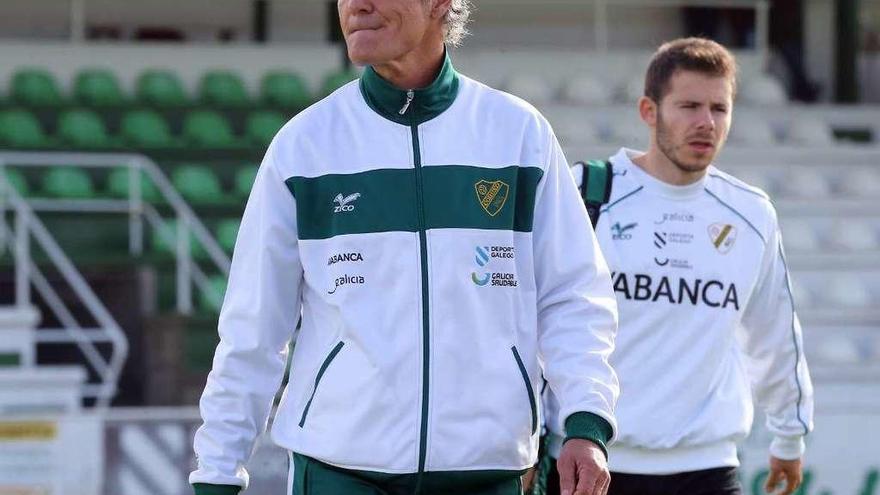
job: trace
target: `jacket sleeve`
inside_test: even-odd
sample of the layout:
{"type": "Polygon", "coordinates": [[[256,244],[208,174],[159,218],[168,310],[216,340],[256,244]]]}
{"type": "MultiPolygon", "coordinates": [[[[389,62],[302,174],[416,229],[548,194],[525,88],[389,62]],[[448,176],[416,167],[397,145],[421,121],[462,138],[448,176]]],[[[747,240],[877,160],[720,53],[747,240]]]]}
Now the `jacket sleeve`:
{"type": "Polygon", "coordinates": [[[264,432],[275,395],[282,381],[290,341],[300,313],[302,269],[298,248],[295,201],[276,165],[274,143],[269,149],[260,167],[244,213],[234,251],[228,285],[219,320],[219,341],[200,404],[203,423],[196,433],[194,443],[198,469],[190,474],[189,482],[196,486],[196,492],[211,493],[209,485],[234,485],[221,488],[247,487],[249,478],[245,467],[258,436],[264,432]]]}
{"type": "Polygon", "coordinates": [[[801,328],[794,309],[790,280],[774,211],[770,211],[773,215],[772,233],[768,236],[762,269],[756,287],[744,311],[739,339],[747,360],[748,370],[757,406],[766,413],[768,430],[775,436],[770,448],[772,456],[782,459],[798,459],[804,454],[803,436],[813,429],[813,390],[807,364],[804,357],[801,328]]]}
{"type": "Polygon", "coordinates": [[[550,424],[565,425],[567,438],[594,438],[600,430],[605,441],[611,441],[617,433],[613,411],[619,392],[618,378],[609,363],[617,328],[617,309],[609,272],[564,155],[555,137],[550,133],[546,171],[537,191],[533,235],[537,292],[538,345],[546,379],[559,404],[558,418],[547,418],[550,424]]]}

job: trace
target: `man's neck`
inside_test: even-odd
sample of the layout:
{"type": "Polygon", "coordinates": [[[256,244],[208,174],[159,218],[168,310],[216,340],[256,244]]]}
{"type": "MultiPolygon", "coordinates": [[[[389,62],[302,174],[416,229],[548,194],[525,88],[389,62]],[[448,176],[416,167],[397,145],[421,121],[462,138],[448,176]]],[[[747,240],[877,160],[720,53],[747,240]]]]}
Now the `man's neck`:
{"type": "Polygon", "coordinates": [[[683,170],[675,164],[656,146],[652,144],[647,153],[632,159],[632,162],[638,166],[651,176],[667,184],[678,186],[684,186],[692,184],[702,179],[706,174],[708,169],[691,172],[683,170]]]}
{"type": "Polygon", "coordinates": [[[423,88],[429,86],[434,80],[443,64],[445,48],[442,42],[436,43],[426,43],[421,47],[408,53],[396,60],[381,64],[374,65],[373,69],[384,79],[398,88],[406,90],[423,88]]]}

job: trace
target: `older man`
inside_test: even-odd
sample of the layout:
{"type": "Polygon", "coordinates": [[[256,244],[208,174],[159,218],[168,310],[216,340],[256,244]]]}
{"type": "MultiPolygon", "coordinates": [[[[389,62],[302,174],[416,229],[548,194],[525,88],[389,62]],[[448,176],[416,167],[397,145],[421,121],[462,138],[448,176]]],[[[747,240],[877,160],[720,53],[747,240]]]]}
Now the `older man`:
{"type": "Polygon", "coordinates": [[[567,435],[559,466],[567,475],[569,493],[604,494],[609,481],[604,450],[614,431],[612,409],[618,393],[617,379],[608,363],[616,327],[616,308],[609,275],[566,162],[547,121],[526,103],[455,73],[444,47],[461,39],[470,8],[466,0],[339,0],[339,13],[351,60],[367,66],[363,76],[300,114],[281,130],[267,151],[244,215],[219,325],[221,339],[200,405],[204,423],[194,442],[200,465],[190,478],[197,494],[235,494],[249,482],[245,465],[257,436],[263,431],[283,372],[288,342],[301,313],[302,327],[292,360],[291,377],[272,426],[273,441],[292,453],[291,490],[296,495],[347,494],[520,494],[520,474],[535,462],[541,416],[538,394],[542,371],[559,398],[567,435]]]}

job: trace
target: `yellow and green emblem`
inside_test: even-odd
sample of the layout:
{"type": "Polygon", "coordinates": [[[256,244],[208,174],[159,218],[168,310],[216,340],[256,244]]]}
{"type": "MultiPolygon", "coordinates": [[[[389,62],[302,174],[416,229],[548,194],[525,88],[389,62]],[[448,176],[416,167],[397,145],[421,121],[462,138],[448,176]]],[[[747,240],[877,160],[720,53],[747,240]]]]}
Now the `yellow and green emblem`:
{"type": "Polygon", "coordinates": [[[474,184],[478,200],[483,210],[491,216],[496,216],[503,208],[508,197],[510,188],[508,184],[502,181],[491,181],[481,180],[474,184]]]}

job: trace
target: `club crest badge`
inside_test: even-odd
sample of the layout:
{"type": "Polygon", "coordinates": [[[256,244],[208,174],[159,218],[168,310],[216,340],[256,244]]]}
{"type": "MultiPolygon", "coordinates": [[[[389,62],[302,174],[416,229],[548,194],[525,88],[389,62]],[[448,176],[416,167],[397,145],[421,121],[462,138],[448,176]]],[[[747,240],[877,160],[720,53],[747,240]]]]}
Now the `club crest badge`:
{"type": "Polygon", "coordinates": [[[502,181],[488,181],[482,180],[474,184],[478,201],[485,212],[494,218],[503,208],[508,197],[510,188],[508,184],[502,181]]]}

